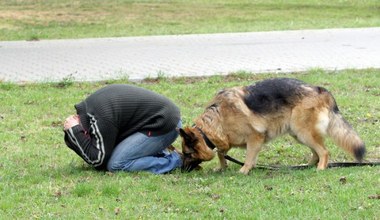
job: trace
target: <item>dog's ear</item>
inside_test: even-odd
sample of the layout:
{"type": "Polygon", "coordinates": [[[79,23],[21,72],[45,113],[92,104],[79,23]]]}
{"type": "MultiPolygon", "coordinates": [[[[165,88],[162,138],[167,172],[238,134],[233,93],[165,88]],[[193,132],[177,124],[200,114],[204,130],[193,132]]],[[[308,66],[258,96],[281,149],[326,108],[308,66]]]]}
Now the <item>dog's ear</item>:
{"type": "Polygon", "coordinates": [[[179,128],[179,132],[180,136],[184,138],[185,139],[186,139],[188,135],[186,133],[184,130],[185,129],[179,128]]]}
{"type": "Polygon", "coordinates": [[[193,139],[194,134],[190,131],[188,130],[190,129],[186,129],[187,131],[187,133],[184,129],[180,128],[179,130],[181,138],[182,136],[184,140],[187,143],[192,141],[193,139]]]}
{"type": "Polygon", "coordinates": [[[184,129],[181,128],[179,129],[180,135],[183,139],[185,143],[188,147],[193,148],[196,144],[198,140],[195,135],[189,128],[186,128],[184,129]]]}

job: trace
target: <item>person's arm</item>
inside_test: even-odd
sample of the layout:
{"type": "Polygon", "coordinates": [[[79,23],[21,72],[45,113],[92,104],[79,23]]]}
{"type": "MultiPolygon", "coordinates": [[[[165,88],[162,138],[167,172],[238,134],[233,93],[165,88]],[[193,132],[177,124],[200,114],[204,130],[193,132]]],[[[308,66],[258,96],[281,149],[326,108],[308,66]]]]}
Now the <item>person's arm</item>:
{"type": "Polygon", "coordinates": [[[67,145],[73,150],[89,164],[97,168],[105,168],[106,164],[103,163],[107,162],[112,152],[114,146],[117,133],[117,129],[110,123],[106,121],[97,120],[94,116],[89,115],[90,119],[90,126],[88,131],[85,131],[79,122],[79,118],[70,118],[70,117],[66,120],[64,129],[65,131],[65,141],[67,145]]]}

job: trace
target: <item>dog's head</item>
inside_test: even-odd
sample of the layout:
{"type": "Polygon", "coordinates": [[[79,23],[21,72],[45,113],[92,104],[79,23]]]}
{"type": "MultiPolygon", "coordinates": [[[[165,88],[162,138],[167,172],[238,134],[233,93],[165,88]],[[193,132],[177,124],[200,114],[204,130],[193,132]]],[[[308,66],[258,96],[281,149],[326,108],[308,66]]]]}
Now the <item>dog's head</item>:
{"type": "Polygon", "coordinates": [[[208,161],[212,159],[215,155],[213,151],[208,147],[199,130],[194,128],[188,127],[180,130],[180,135],[182,139],[182,143],[183,163],[181,169],[188,172],[192,171],[192,170],[201,168],[200,165],[203,161],[208,161]]]}

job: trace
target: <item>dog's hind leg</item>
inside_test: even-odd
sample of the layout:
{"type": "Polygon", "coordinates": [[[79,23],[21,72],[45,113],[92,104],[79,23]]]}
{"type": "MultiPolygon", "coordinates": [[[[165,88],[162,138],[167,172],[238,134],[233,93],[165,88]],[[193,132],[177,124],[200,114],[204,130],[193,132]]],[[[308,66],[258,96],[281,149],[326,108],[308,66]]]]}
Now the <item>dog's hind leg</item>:
{"type": "MultiPolygon", "coordinates": [[[[316,153],[316,155],[313,152],[312,162],[314,162],[313,159],[313,158],[317,158],[316,157],[317,154],[318,160],[319,158],[318,163],[317,169],[319,170],[323,170],[327,168],[329,154],[323,143],[313,142],[315,143],[311,143],[307,145],[312,147],[312,148],[316,153]]],[[[316,161],[315,159],[314,160],[316,161]]]]}
{"type": "Polygon", "coordinates": [[[247,144],[247,148],[246,157],[244,165],[240,170],[239,172],[244,174],[247,175],[251,169],[255,167],[257,162],[258,154],[259,153],[261,149],[265,139],[263,135],[259,134],[252,134],[248,139],[247,144]]]}
{"type": "MultiPolygon", "coordinates": [[[[308,162],[309,167],[310,166],[313,166],[317,164],[319,161],[319,157],[315,150],[312,148],[308,146],[312,152],[312,156],[308,162]]],[[[300,143],[305,145],[305,143],[301,142],[297,137],[296,135],[292,134],[291,135],[292,137],[300,143]]]]}
{"type": "Polygon", "coordinates": [[[306,145],[310,148],[312,149],[313,155],[309,163],[311,165],[318,163],[317,169],[319,170],[323,170],[327,167],[329,154],[326,148],[325,148],[323,136],[317,133],[318,132],[313,132],[307,131],[297,135],[297,139],[302,143],[306,145]]]}
{"type": "Polygon", "coordinates": [[[295,136],[297,140],[306,145],[313,151],[313,155],[309,163],[318,163],[317,168],[318,170],[322,170],[327,167],[329,154],[324,144],[324,135],[326,131],[328,123],[328,118],[326,115],[326,110],[319,108],[311,108],[305,109],[305,107],[301,105],[300,107],[293,109],[291,123],[291,133],[295,136]]]}

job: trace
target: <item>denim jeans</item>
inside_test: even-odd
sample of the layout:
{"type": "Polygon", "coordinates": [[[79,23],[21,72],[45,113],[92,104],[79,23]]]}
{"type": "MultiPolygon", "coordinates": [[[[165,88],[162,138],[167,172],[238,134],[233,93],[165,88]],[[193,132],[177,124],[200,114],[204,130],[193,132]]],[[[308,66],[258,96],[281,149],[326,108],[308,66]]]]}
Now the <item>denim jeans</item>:
{"type": "MultiPolygon", "coordinates": [[[[174,142],[179,135],[177,129],[173,129],[172,131],[160,136],[148,136],[142,133],[137,132],[125,139],[116,146],[107,165],[107,169],[110,171],[148,171],[157,174],[162,174],[174,170],[182,165],[182,161],[180,155],[176,152],[169,153],[166,149],[169,146],[174,142]]],[[[182,127],[182,123],[180,120],[177,127],[182,127]]]]}

